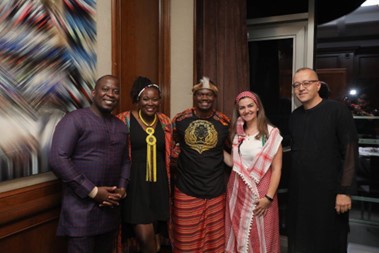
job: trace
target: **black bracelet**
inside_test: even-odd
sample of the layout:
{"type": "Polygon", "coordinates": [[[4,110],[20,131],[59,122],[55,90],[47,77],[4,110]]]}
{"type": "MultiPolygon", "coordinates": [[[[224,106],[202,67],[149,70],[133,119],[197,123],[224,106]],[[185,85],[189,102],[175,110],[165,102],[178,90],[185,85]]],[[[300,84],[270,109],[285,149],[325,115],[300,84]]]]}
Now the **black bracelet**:
{"type": "Polygon", "coordinates": [[[271,203],[273,200],[273,198],[269,197],[266,193],[265,198],[268,199],[271,203]]]}

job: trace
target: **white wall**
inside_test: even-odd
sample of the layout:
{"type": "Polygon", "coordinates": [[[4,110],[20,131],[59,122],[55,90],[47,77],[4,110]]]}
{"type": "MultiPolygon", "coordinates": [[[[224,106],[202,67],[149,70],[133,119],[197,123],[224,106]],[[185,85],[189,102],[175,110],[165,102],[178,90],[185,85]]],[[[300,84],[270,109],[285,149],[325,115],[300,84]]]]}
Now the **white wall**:
{"type": "Polygon", "coordinates": [[[112,74],[112,47],[111,20],[112,22],[111,15],[111,0],[97,0],[96,13],[97,35],[97,44],[96,48],[97,54],[97,74],[96,79],[101,76],[107,74],[112,74]]]}
{"type": "Polygon", "coordinates": [[[171,107],[171,117],[187,108],[192,106],[192,94],[191,90],[194,83],[193,76],[194,71],[193,68],[193,61],[194,29],[194,0],[171,0],[171,77],[171,99],[170,103],[171,107]]]}

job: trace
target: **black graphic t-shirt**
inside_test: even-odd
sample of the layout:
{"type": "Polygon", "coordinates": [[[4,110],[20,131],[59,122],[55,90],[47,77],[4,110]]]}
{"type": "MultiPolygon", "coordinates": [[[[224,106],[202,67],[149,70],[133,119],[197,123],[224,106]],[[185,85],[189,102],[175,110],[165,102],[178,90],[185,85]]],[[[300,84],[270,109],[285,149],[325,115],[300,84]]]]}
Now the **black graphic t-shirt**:
{"type": "Polygon", "coordinates": [[[225,165],[223,161],[223,151],[227,136],[228,136],[229,120],[223,113],[215,112],[212,117],[205,119],[198,118],[193,112],[193,109],[189,109],[175,116],[173,123],[174,125],[174,140],[180,145],[180,153],[178,158],[175,185],[185,194],[195,197],[207,199],[216,197],[225,192],[225,165]]]}

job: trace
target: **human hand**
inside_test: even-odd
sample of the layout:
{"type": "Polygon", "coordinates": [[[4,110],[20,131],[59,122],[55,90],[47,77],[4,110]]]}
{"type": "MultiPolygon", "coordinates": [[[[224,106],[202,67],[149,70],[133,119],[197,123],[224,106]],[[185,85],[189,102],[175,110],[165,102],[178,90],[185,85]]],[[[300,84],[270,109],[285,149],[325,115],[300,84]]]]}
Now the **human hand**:
{"type": "Polygon", "coordinates": [[[340,214],[347,212],[351,209],[351,204],[352,204],[351,200],[351,196],[343,194],[337,194],[336,199],[336,203],[335,208],[337,213],[340,214]]]}
{"type": "Polygon", "coordinates": [[[108,206],[110,207],[119,206],[119,201],[121,198],[120,194],[116,192],[117,187],[115,186],[107,187],[109,186],[100,186],[99,188],[98,186],[98,191],[94,199],[96,202],[100,203],[100,206],[108,206]]]}
{"type": "Polygon", "coordinates": [[[115,193],[118,193],[120,197],[120,199],[124,199],[127,195],[126,190],[125,188],[117,188],[115,191],[115,193]]]}
{"type": "Polygon", "coordinates": [[[264,197],[259,199],[255,202],[256,206],[254,210],[254,214],[258,216],[261,216],[266,214],[268,210],[269,206],[270,208],[271,203],[268,199],[264,197]]]}

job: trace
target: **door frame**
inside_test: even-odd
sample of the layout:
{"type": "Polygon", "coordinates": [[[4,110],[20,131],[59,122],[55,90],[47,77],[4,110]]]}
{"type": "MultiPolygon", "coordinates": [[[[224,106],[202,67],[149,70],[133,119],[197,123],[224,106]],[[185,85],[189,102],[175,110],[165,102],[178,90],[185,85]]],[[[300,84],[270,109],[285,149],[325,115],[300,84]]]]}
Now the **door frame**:
{"type": "MultiPolygon", "coordinates": [[[[247,21],[248,41],[256,41],[273,40],[286,39],[290,38],[293,39],[293,59],[292,74],[294,74],[297,69],[303,67],[308,67],[313,68],[314,62],[314,15],[310,13],[315,13],[312,11],[309,13],[302,13],[264,18],[252,19],[247,21]]],[[[292,110],[301,105],[300,102],[297,100],[292,92],[291,98],[292,110]]]]}

